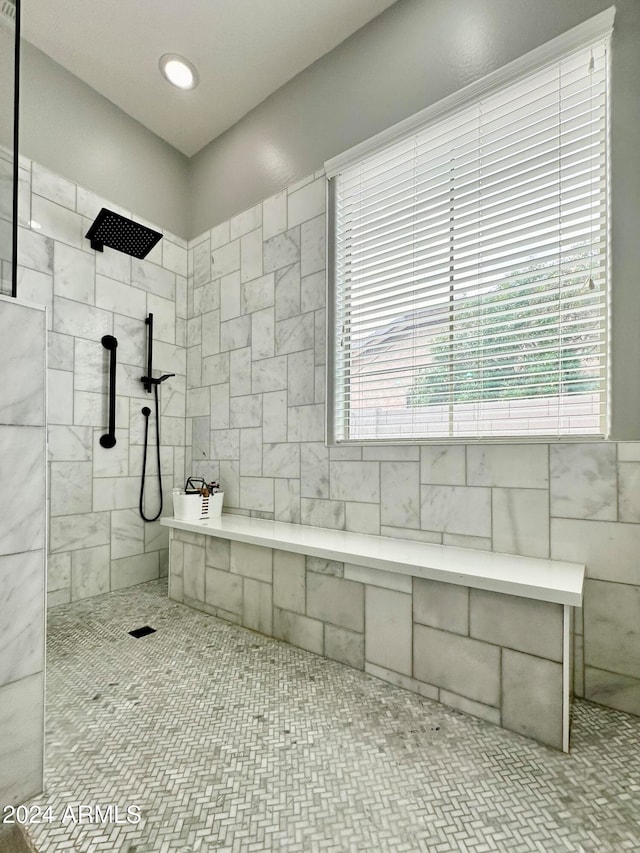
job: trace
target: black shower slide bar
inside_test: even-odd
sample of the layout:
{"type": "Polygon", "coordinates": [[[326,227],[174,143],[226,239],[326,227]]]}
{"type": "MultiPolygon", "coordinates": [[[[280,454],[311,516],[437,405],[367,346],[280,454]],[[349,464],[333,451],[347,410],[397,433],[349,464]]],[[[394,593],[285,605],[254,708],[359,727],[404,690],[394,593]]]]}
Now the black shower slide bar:
{"type": "Polygon", "coordinates": [[[116,409],[116,351],[118,344],[117,339],[111,335],[106,335],[102,337],[102,344],[110,353],[109,388],[109,415],[108,432],[100,437],[100,445],[108,449],[114,447],[116,443],[115,431],[116,409]]]}

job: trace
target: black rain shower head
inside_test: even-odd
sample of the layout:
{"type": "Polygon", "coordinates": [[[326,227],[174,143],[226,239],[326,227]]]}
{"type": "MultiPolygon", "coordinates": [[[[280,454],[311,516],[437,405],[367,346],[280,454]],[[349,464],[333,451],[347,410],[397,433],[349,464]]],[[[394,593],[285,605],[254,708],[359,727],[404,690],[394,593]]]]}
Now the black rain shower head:
{"type": "Polygon", "coordinates": [[[90,239],[92,248],[98,251],[103,251],[103,245],[140,259],[144,258],[162,237],[162,234],[103,207],[85,236],[90,239]]]}

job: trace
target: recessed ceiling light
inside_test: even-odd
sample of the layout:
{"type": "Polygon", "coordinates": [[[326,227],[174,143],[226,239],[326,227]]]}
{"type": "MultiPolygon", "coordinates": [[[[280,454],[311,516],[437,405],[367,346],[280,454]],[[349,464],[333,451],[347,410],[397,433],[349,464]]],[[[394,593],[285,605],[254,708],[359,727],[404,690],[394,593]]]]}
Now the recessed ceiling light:
{"type": "Polygon", "coordinates": [[[194,89],[198,83],[198,75],[196,70],[192,63],[179,55],[175,54],[164,54],[160,59],[159,64],[160,70],[165,79],[174,86],[181,89],[186,90],[194,89]]]}

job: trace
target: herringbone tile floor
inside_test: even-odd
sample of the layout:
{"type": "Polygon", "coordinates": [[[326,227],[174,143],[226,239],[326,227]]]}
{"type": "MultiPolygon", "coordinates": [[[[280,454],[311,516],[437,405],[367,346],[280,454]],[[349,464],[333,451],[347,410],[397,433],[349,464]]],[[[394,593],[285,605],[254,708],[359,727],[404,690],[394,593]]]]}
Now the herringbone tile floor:
{"type": "Polygon", "coordinates": [[[49,810],[50,823],[31,824],[28,830],[40,853],[206,853],[210,851],[312,853],[319,851],[380,853],[470,851],[474,853],[640,850],[640,720],[582,702],[575,706],[572,753],[568,757],[342,666],[169,602],[163,582],[154,583],[54,609],[49,616],[46,790],[33,804],[49,810]],[[137,640],[126,632],[147,624],[157,631],[137,640]],[[140,808],[140,823],[126,823],[127,807],[140,808]]]}

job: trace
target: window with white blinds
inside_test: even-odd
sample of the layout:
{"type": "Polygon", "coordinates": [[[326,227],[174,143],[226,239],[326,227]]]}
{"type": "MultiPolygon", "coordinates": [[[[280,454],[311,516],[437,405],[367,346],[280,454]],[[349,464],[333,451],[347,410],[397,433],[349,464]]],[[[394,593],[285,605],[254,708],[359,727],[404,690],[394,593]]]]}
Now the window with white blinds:
{"type": "Polygon", "coordinates": [[[608,355],[607,88],[608,36],[427,122],[409,134],[340,169],[331,179],[332,353],[331,440],[338,441],[523,437],[603,436],[606,432],[608,355]]]}

